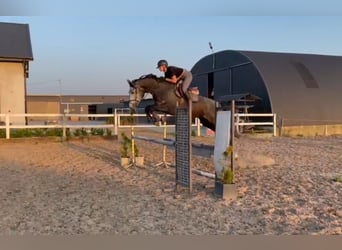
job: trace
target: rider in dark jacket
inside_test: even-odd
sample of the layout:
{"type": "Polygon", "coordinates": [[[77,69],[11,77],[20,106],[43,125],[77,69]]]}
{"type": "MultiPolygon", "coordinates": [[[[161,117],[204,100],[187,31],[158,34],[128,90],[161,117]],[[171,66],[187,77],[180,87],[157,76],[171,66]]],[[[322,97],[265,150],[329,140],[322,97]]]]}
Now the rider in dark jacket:
{"type": "Polygon", "coordinates": [[[191,83],[192,79],[192,72],[188,71],[185,69],[173,66],[168,66],[168,62],[165,60],[160,60],[159,62],[158,60],[157,68],[162,72],[164,72],[165,76],[165,80],[173,84],[178,84],[181,80],[182,82],[182,88],[183,92],[188,98],[189,99],[187,91],[191,83]]]}

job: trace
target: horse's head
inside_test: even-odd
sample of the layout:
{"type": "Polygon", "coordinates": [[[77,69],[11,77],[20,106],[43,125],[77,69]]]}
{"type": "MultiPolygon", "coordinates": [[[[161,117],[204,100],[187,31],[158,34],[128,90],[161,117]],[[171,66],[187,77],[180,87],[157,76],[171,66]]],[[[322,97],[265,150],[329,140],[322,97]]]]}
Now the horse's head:
{"type": "Polygon", "coordinates": [[[152,74],[148,74],[150,75],[145,75],[139,78],[132,81],[128,80],[127,81],[130,87],[129,92],[129,108],[130,108],[132,112],[136,112],[136,109],[139,104],[143,98],[145,94],[151,91],[151,84],[153,84],[157,81],[157,77],[152,74]]]}
{"type": "Polygon", "coordinates": [[[141,101],[145,93],[144,93],[143,89],[138,86],[136,86],[136,83],[134,79],[133,81],[127,80],[128,83],[130,87],[129,90],[129,107],[131,111],[131,112],[135,113],[137,107],[141,101]]]}

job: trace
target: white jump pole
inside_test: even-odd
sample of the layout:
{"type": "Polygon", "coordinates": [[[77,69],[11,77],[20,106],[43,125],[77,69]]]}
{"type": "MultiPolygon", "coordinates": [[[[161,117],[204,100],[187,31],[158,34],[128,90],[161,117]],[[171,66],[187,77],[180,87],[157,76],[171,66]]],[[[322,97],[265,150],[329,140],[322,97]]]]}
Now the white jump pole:
{"type": "MultiPolygon", "coordinates": [[[[158,166],[163,166],[167,168],[172,165],[170,164],[172,163],[167,162],[166,159],[166,154],[167,146],[165,145],[163,145],[163,148],[162,161],[154,165],[157,167],[158,166]]],[[[167,139],[167,123],[165,120],[163,123],[163,139],[167,139]]]]}

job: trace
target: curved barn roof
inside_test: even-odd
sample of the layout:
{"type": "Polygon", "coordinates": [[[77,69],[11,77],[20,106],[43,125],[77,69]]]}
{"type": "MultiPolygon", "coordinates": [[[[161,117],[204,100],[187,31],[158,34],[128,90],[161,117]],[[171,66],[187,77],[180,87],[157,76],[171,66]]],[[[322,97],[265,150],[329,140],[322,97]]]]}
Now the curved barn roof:
{"type": "MultiPolygon", "coordinates": [[[[196,79],[196,74],[213,71],[222,68],[231,68],[235,65],[251,63],[253,68],[257,70],[266,89],[268,96],[272,112],[276,113],[281,116],[288,125],[323,124],[342,124],[342,99],[340,96],[342,92],[342,57],[321,55],[261,52],[227,50],[203,57],[192,69],[196,79]],[[213,57],[215,61],[213,66],[213,57]]],[[[251,72],[251,67],[241,67],[240,74],[250,74],[254,76],[251,72]]],[[[248,93],[256,94],[252,90],[248,93]]]]}

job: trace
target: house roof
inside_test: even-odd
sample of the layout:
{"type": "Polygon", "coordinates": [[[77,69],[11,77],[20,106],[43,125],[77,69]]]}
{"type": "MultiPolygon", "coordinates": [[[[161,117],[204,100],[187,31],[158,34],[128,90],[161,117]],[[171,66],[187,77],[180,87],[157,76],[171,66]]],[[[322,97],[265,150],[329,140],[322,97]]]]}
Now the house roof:
{"type": "Polygon", "coordinates": [[[4,23],[0,22],[0,58],[5,59],[14,60],[12,59],[29,60],[33,60],[33,56],[29,28],[28,24],[4,23]]]}

